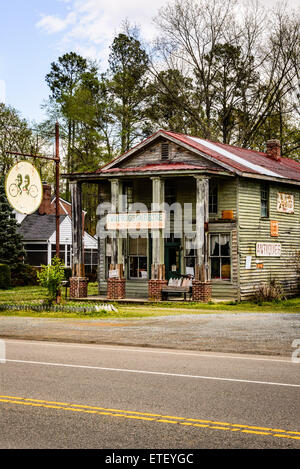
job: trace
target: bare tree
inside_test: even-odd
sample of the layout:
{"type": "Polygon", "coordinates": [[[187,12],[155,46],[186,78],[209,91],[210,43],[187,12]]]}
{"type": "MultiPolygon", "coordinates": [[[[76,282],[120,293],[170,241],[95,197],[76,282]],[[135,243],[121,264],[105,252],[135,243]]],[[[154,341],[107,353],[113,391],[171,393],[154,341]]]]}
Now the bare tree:
{"type": "MultiPolygon", "coordinates": [[[[212,0],[208,2],[204,0],[174,0],[161,10],[155,21],[162,35],[156,44],[156,63],[152,70],[159,82],[159,92],[168,94],[173,92],[168,87],[168,83],[163,81],[164,74],[159,73],[162,68],[179,70],[183,75],[193,79],[195,90],[192,100],[190,92],[180,104],[188,115],[196,122],[200,134],[205,138],[220,138],[227,143],[235,143],[246,146],[254,143],[258,130],[262,128],[269,116],[278,111],[278,102],[289,99],[295,87],[295,81],[299,72],[299,61],[300,25],[299,12],[289,12],[284,5],[273,11],[266,11],[258,1],[248,4],[244,10],[242,2],[227,0],[212,0]]],[[[173,103],[176,107],[176,95],[173,103]]]]}

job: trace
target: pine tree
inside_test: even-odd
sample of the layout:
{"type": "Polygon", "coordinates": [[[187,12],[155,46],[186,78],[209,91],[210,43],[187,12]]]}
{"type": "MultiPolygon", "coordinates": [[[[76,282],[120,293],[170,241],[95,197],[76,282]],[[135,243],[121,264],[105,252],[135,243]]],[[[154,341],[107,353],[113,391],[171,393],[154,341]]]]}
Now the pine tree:
{"type": "Polygon", "coordinates": [[[0,262],[9,265],[11,269],[15,269],[22,261],[25,255],[22,242],[22,237],[18,234],[16,221],[13,215],[13,211],[7,200],[5,192],[4,179],[1,177],[0,184],[0,262]]]}

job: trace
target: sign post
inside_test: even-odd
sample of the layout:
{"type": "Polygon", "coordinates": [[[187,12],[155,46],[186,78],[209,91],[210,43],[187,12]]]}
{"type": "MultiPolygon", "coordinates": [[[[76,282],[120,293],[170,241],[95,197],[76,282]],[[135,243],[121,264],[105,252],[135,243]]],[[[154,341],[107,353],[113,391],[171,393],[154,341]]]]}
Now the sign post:
{"type": "MultiPolygon", "coordinates": [[[[10,183],[10,172],[8,173],[6,186],[10,186],[6,190],[9,201],[14,208],[21,213],[27,214],[32,213],[38,209],[42,199],[42,189],[38,190],[40,178],[36,169],[29,163],[25,161],[18,163],[11,169],[12,177],[14,176],[13,169],[22,163],[24,167],[20,173],[17,169],[16,180],[10,183]],[[26,200],[22,190],[20,194],[21,182],[20,175],[23,183],[23,174],[24,173],[25,186],[23,185],[27,196],[26,200]],[[21,200],[17,209],[11,201],[14,196],[11,194],[16,194],[15,198],[21,200]],[[29,165],[27,173],[25,165],[29,165]],[[27,210],[31,207],[31,212],[21,210],[27,210]],[[37,201],[34,205],[33,199],[37,201]],[[34,179],[30,179],[31,174],[34,179]],[[11,185],[15,183],[15,187],[11,185]],[[36,175],[34,172],[35,169],[36,175]]],[[[11,155],[44,159],[55,162],[55,174],[56,188],[55,192],[56,200],[56,255],[59,259],[60,251],[60,219],[59,208],[60,190],[59,186],[60,172],[59,136],[59,124],[56,122],[55,129],[55,157],[51,157],[42,155],[37,155],[8,151],[6,153],[11,155]]],[[[56,300],[60,301],[60,291],[56,300]]]]}

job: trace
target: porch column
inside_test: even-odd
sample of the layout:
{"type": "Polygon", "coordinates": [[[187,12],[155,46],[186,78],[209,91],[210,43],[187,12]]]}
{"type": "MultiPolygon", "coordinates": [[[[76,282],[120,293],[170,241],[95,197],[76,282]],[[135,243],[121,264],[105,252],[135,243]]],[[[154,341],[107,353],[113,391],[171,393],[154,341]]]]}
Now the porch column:
{"type": "Polygon", "coordinates": [[[72,276],[70,279],[70,298],[80,298],[87,297],[88,280],[85,276],[84,259],[83,234],[82,213],[82,198],[81,183],[77,182],[70,182],[70,183],[72,214],[72,276]]]}
{"type": "MultiPolygon", "coordinates": [[[[156,301],[161,301],[161,290],[163,286],[167,284],[165,277],[164,252],[164,229],[152,229],[152,254],[151,277],[149,280],[149,299],[156,301]]],[[[159,177],[152,177],[152,204],[151,208],[153,212],[159,212],[163,211],[165,198],[164,191],[164,180],[159,177]]]]}
{"type": "MultiPolygon", "coordinates": [[[[112,262],[110,266],[109,273],[109,278],[107,280],[107,299],[120,299],[125,298],[126,279],[124,277],[123,252],[123,242],[119,229],[111,233],[112,239],[112,262]],[[117,276],[110,277],[112,275],[112,271],[117,271],[117,276]]],[[[111,179],[111,200],[112,208],[115,213],[119,213],[122,209],[122,183],[117,179],[111,179]]]]}
{"type": "Polygon", "coordinates": [[[195,278],[193,282],[193,300],[196,301],[208,302],[211,298],[211,286],[208,260],[209,256],[208,249],[208,234],[209,212],[209,179],[206,177],[196,176],[196,238],[197,258],[195,272],[195,278]]]}
{"type": "Polygon", "coordinates": [[[48,241],[47,252],[47,265],[51,265],[52,259],[52,246],[50,241],[48,241]]]}

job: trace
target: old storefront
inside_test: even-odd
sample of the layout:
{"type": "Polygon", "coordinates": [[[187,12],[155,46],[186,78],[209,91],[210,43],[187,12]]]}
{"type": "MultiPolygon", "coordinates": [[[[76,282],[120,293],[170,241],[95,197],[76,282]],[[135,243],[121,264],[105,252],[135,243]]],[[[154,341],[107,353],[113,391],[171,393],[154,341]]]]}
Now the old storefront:
{"type": "Polygon", "coordinates": [[[144,298],[161,299],[161,290],[176,279],[190,279],[194,301],[206,301],[212,298],[244,299],[250,297],[261,282],[276,278],[287,295],[298,292],[298,267],[297,254],[300,249],[300,163],[280,157],[280,143],[275,140],[267,142],[267,152],[263,153],[208,141],[171,132],[160,131],[94,173],[66,175],[72,186],[73,226],[73,276],[78,285],[82,283],[82,290],[77,292],[79,296],[86,293],[84,274],[80,220],[76,215],[81,209],[81,184],[97,184],[99,189],[98,226],[98,267],[99,295],[106,295],[110,298],[144,298]]]}

